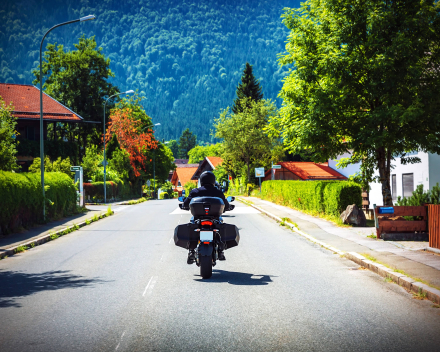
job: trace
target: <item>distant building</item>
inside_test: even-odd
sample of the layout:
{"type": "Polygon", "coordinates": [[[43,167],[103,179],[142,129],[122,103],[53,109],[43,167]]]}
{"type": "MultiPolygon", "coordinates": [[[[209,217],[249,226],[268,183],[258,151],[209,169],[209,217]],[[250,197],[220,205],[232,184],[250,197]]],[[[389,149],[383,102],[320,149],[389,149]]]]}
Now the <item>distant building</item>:
{"type": "MultiPolygon", "coordinates": [[[[12,115],[18,118],[16,127],[18,134],[18,140],[40,141],[40,91],[37,87],[30,85],[0,83],[0,95],[8,106],[12,102],[14,108],[12,115]]],[[[52,123],[54,128],[52,138],[56,138],[56,127],[57,123],[84,123],[84,119],[80,116],[43,92],[43,132],[44,140],[48,140],[48,124],[52,123]]],[[[17,155],[17,163],[22,166],[22,171],[26,171],[35,157],[28,155],[17,155]]],[[[39,144],[35,143],[36,147],[39,151],[39,144]]]]}
{"type": "Polygon", "coordinates": [[[221,157],[216,157],[208,156],[200,162],[196,171],[192,177],[191,180],[197,181],[202,173],[206,171],[213,171],[215,170],[217,166],[221,164],[223,160],[221,157]]]}
{"type": "Polygon", "coordinates": [[[190,180],[194,173],[197,169],[199,165],[197,164],[183,164],[185,165],[179,164],[181,165],[177,165],[177,167],[174,171],[170,181],[173,185],[175,190],[181,194],[182,191],[184,187],[187,182],[194,182],[190,180]]]}

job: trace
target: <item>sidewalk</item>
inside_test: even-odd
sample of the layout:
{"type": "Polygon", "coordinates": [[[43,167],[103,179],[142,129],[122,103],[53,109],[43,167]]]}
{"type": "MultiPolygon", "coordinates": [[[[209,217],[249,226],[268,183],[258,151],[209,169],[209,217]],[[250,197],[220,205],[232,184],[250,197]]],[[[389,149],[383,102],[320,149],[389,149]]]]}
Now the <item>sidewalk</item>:
{"type": "Polygon", "coordinates": [[[23,230],[23,232],[10,234],[5,236],[0,236],[0,259],[5,255],[10,255],[9,253],[15,248],[26,244],[27,243],[45,238],[51,234],[61,230],[63,230],[75,224],[77,225],[83,222],[87,219],[93,218],[95,215],[99,216],[102,214],[106,213],[106,210],[96,209],[89,209],[87,213],[80,214],[65,218],[42,225],[38,225],[28,230],[23,230]]]}
{"type": "Polygon", "coordinates": [[[369,256],[374,258],[376,263],[381,263],[390,268],[401,270],[407,275],[418,281],[427,283],[431,286],[440,288],[440,255],[423,250],[428,247],[428,242],[395,242],[379,240],[367,237],[368,235],[375,234],[375,227],[369,227],[362,228],[356,227],[339,227],[328,221],[305,214],[287,207],[278,205],[255,197],[243,197],[241,196],[237,198],[243,200],[271,215],[281,218],[290,218],[292,223],[296,223],[300,231],[336,249],[341,252],[353,252],[364,256],[369,256]]]}

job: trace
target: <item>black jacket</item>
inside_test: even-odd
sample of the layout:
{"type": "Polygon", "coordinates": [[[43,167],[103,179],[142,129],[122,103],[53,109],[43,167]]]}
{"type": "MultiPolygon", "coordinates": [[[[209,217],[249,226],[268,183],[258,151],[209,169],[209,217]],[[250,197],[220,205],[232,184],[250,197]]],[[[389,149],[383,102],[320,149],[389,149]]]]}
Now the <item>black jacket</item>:
{"type": "Polygon", "coordinates": [[[193,189],[190,193],[188,197],[184,199],[184,207],[189,208],[190,203],[193,198],[206,196],[209,197],[217,197],[222,199],[225,205],[225,210],[229,209],[229,204],[224,195],[222,191],[211,185],[204,185],[199,188],[193,189]]]}

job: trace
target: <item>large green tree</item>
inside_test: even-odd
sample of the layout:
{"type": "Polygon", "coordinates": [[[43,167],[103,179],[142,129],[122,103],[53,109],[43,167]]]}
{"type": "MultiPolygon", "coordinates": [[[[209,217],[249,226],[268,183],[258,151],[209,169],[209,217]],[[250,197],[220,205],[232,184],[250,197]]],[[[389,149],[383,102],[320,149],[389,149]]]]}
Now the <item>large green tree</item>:
{"type": "Polygon", "coordinates": [[[197,142],[197,138],[195,134],[193,134],[188,128],[183,131],[181,136],[179,139],[179,157],[183,159],[188,159],[188,153],[191,149],[195,147],[197,142]]]}
{"type": "Polygon", "coordinates": [[[255,101],[249,98],[244,98],[240,105],[244,107],[243,112],[235,113],[230,113],[229,109],[224,110],[215,122],[215,137],[223,140],[225,166],[229,168],[234,167],[236,170],[230,170],[232,174],[237,174],[237,169],[243,164],[245,165],[247,180],[251,182],[251,171],[252,167],[260,167],[269,164],[273,156],[272,151],[276,149],[277,139],[269,136],[261,127],[266,125],[269,119],[275,117],[277,113],[277,109],[272,102],[263,100],[255,101]]]}
{"type": "Polygon", "coordinates": [[[417,162],[416,158],[407,157],[406,153],[415,150],[440,153],[440,79],[438,67],[440,67],[440,13],[436,2],[415,0],[397,1],[369,0],[364,1],[348,0],[308,0],[298,9],[285,9],[283,22],[290,30],[286,50],[279,63],[293,68],[285,80],[280,95],[283,100],[280,119],[272,119],[271,129],[277,134],[281,134],[288,149],[295,153],[308,150],[316,161],[323,161],[351,151],[351,158],[344,164],[362,161],[364,175],[369,178],[377,168],[382,186],[383,205],[392,205],[390,185],[390,170],[392,160],[401,157],[402,163],[417,162]]]}
{"type": "Polygon", "coordinates": [[[16,140],[17,133],[15,129],[16,123],[16,118],[10,112],[14,110],[12,104],[7,105],[0,95],[0,170],[5,171],[11,171],[15,170],[19,168],[16,162],[16,153],[17,153],[15,140],[16,140]]]}
{"type": "Polygon", "coordinates": [[[168,140],[170,141],[166,142],[167,146],[172,152],[175,159],[179,158],[179,146],[177,141],[175,140],[168,140]]]}
{"type": "Polygon", "coordinates": [[[236,93],[238,97],[234,100],[234,104],[231,110],[235,113],[243,112],[244,108],[241,104],[244,98],[249,98],[255,101],[263,99],[262,89],[259,82],[253,74],[253,66],[246,62],[246,63],[241,79],[241,83],[237,87],[236,93]]]}
{"type": "MultiPolygon", "coordinates": [[[[119,92],[108,80],[115,76],[110,69],[110,60],[103,55],[102,49],[98,48],[94,37],[88,38],[82,36],[78,43],[74,45],[76,50],[65,51],[63,45],[48,44],[44,56],[45,60],[42,67],[44,83],[42,88],[45,92],[88,121],[102,122],[104,101],[109,96],[119,92]]],[[[102,143],[102,124],[74,124],[62,126],[78,141],[82,151],[91,144],[102,143]]],[[[39,84],[39,68],[33,71],[35,77],[34,84],[39,84]]],[[[107,107],[111,107],[110,101],[107,107]]]]}

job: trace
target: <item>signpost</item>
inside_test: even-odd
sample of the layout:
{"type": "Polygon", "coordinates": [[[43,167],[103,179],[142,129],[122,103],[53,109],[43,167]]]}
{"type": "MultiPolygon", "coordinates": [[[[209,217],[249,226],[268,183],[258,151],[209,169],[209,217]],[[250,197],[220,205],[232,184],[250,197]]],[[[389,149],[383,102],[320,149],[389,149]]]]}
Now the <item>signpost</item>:
{"type": "Polygon", "coordinates": [[[261,178],[264,177],[265,173],[264,172],[264,168],[255,168],[255,177],[258,178],[259,178],[260,194],[261,192],[261,178]]]}
{"type": "Polygon", "coordinates": [[[83,168],[80,166],[72,166],[71,168],[70,166],[70,171],[75,173],[74,182],[77,183],[75,182],[79,181],[79,192],[77,189],[77,191],[79,198],[79,206],[83,207],[84,205],[83,186],[83,168]]]}

